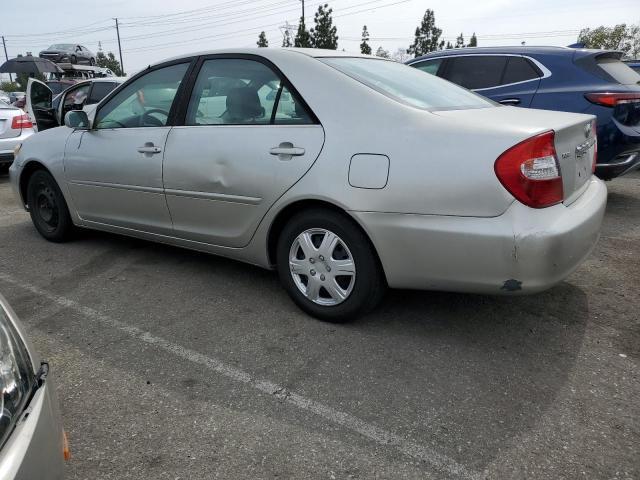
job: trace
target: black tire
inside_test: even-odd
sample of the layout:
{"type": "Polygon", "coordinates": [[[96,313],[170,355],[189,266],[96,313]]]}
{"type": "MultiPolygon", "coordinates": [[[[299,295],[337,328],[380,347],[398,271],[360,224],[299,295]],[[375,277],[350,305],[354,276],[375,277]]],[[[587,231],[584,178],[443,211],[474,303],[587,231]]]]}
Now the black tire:
{"type": "Polygon", "coordinates": [[[71,55],[70,59],[70,63],[73,64],[77,64],[77,57],[75,55],[71,55]]]}
{"type": "MultiPolygon", "coordinates": [[[[376,253],[370,241],[353,220],[342,214],[326,209],[318,208],[301,212],[292,217],[279,235],[277,246],[277,267],[280,279],[285,289],[294,302],[309,315],[328,322],[341,323],[352,320],[370,311],[378,305],[386,290],[386,281],[376,253]],[[289,256],[298,235],[310,229],[322,229],[334,233],[346,246],[355,266],[355,279],[350,293],[344,301],[335,305],[320,305],[309,299],[296,284],[290,269],[289,256]]],[[[317,275],[327,264],[317,261],[318,272],[313,274],[317,275]]]]}
{"type": "Polygon", "coordinates": [[[35,227],[44,238],[53,242],[63,242],[69,240],[72,236],[74,228],[66,202],[61,191],[53,177],[46,170],[36,170],[29,179],[27,189],[27,200],[32,221],[35,227]]]}

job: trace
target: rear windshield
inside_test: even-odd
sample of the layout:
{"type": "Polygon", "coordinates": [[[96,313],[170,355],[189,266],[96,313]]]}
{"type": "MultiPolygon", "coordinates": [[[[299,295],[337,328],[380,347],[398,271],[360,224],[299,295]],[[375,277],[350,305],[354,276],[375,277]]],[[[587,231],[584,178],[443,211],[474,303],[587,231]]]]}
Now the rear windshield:
{"type": "Polygon", "coordinates": [[[418,108],[430,110],[447,110],[492,107],[494,103],[474,93],[447,81],[414,68],[392,61],[371,58],[349,57],[320,58],[318,59],[347,75],[377,91],[395,100],[418,108]]]}
{"type": "Polygon", "coordinates": [[[54,95],[56,95],[60,93],[70,86],[72,84],[53,81],[50,82],[47,82],[47,85],[51,90],[54,95]]]}
{"type": "Polygon", "coordinates": [[[617,59],[609,57],[601,57],[596,60],[599,67],[621,84],[629,85],[634,84],[640,84],[640,74],[639,74],[623,62],[617,59]]]}

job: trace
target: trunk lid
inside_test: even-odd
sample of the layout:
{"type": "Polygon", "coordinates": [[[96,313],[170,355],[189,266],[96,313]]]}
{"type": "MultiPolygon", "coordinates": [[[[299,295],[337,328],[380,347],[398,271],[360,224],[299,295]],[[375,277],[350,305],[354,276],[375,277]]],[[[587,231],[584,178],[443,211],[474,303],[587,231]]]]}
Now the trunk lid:
{"type": "MultiPolygon", "coordinates": [[[[492,130],[496,133],[502,132],[513,137],[513,145],[534,136],[551,130],[555,131],[555,148],[563,184],[563,203],[569,204],[576,200],[582,193],[592,174],[592,166],[596,149],[596,140],[591,126],[596,117],[589,115],[512,107],[498,107],[481,109],[440,111],[433,112],[437,115],[476,125],[480,128],[492,130]]],[[[496,152],[496,160],[502,152],[496,152]]]]}

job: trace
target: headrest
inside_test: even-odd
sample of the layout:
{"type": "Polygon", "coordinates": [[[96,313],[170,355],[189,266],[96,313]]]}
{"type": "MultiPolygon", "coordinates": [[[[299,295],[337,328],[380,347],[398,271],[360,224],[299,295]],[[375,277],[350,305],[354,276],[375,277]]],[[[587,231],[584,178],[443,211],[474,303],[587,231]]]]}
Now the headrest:
{"type": "Polygon", "coordinates": [[[249,87],[241,87],[229,90],[226,100],[226,104],[227,112],[230,118],[235,121],[241,121],[260,117],[264,115],[264,111],[262,107],[256,89],[249,87]]]}

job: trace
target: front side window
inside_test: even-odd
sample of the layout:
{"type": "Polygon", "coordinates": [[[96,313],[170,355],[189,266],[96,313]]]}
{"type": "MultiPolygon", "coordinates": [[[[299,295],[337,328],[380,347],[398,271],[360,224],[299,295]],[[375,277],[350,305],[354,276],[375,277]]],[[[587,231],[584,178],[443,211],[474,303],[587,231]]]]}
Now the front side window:
{"type": "Polygon", "coordinates": [[[185,125],[265,125],[273,123],[313,123],[301,103],[297,101],[289,90],[285,88],[277,74],[267,66],[257,61],[241,59],[223,59],[207,59],[203,64],[197,78],[189,103],[185,121],[185,125]]]}
{"type": "Polygon", "coordinates": [[[502,75],[506,65],[508,56],[494,56],[472,55],[450,58],[444,73],[443,77],[452,82],[469,89],[479,89],[496,87],[501,84],[502,75]]]}
{"type": "Polygon", "coordinates": [[[442,63],[443,59],[435,59],[431,60],[428,60],[411,64],[411,66],[418,69],[431,74],[436,75],[440,66],[442,63]]]}
{"type": "Polygon", "coordinates": [[[489,100],[450,83],[434,75],[426,75],[417,69],[396,62],[380,59],[356,57],[333,57],[320,60],[373,89],[397,101],[419,108],[429,110],[447,110],[491,107],[495,104],[489,100]]]}
{"type": "Polygon", "coordinates": [[[182,63],[157,69],[142,76],[130,83],[111,99],[98,111],[95,124],[97,129],[114,128],[154,127],[167,125],[171,108],[179,87],[190,63],[182,63]]]}

